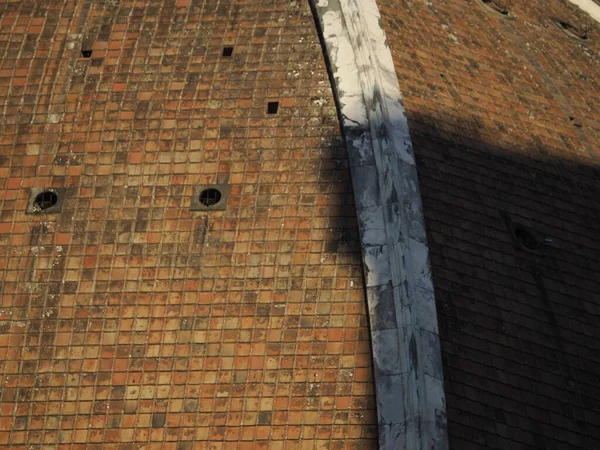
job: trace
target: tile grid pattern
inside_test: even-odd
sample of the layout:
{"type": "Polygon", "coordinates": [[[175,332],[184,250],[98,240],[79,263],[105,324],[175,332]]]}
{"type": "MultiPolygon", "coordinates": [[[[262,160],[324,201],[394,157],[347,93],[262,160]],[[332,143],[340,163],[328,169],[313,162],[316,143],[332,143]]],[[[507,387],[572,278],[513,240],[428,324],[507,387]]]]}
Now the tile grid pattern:
{"type": "Polygon", "coordinates": [[[0,327],[2,399],[0,445],[17,449],[43,445],[61,448],[162,448],[167,449],[232,448],[373,448],[376,444],[373,388],[362,271],[348,163],[309,5],[284,2],[150,1],[92,2],[88,12],[84,2],[50,0],[46,2],[7,2],[0,6],[1,191],[0,240],[2,289],[0,327]],[[196,184],[228,183],[232,189],[226,212],[190,213],[188,201],[196,184]],[[67,187],[62,214],[30,217],[24,214],[30,187],[67,187]],[[69,58],[69,52],[91,42],[92,58],[69,58]],[[278,116],[266,116],[267,101],[280,101],[278,116]],[[224,45],[234,45],[232,58],[221,57],[224,45]]]}
{"type": "Polygon", "coordinates": [[[598,239],[600,128],[600,102],[597,95],[600,72],[598,25],[569,3],[556,1],[506,1],[513,18],[499,20],[474,1],[414,2],[379,0],[379,4],[403,94],[416,156],[431,254],[442,345],[450,443],[456,449],[597,448],[600,421],[598,379],[599,302],[598,239]],[[533,253],[515,245],[511,223],[533,228],[542,245],[533,253]],[[550,17],[558,17],[580,27],[590,26],[590,40],[584,44],[565,35],[550,17]]]}

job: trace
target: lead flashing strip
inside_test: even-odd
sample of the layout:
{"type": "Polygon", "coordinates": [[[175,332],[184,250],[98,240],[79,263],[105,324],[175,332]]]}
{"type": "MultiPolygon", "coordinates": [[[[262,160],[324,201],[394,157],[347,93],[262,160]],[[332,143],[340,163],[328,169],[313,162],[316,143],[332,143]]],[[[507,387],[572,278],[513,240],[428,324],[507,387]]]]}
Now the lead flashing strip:
{"type": "Polygon", "coordinates": [[[433,287],[417,173],[407,121],[396,74],[377,5],[375,0],[311,0],[332,83],[349,157],[360,235],[370,321],[376,392],[380,450],[411,449],[448,449],[446,410],[438,328],[433,287]]]}

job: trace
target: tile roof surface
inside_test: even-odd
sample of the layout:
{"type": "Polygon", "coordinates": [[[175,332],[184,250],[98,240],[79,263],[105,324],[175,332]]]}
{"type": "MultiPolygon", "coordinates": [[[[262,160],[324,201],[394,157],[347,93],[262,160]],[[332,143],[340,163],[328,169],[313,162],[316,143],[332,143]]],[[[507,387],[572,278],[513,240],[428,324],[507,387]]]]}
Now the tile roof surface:
{"type": "MultiPolygon", "coordinates": [[[[187,0],[48,0],[38,2],[8,0],[0,3],[0,446],[21,449],[377,449],[372,368],[360,252],[348,164],[328,77],[310,9],[306,2],[187,0]],[[232,188],[225,211],[189,212],[190,198],[197,185],[227,184],[232,188]],[[25,215],[30,188],[65,188],[64,206],[59,214],[25,215]],[[268,101],[280,101],[278,115],[266,115],[268,101]],[[232,57],[222,57],[223,46],[234,46],[232,57]],[[81,57],[81,48],[92,48],[91,58],[81,57]]],[[[600,263],[600,26],[568,2],[505,0],[512,16],[504,19],[485,10],[476,0],[379,0],[379,4],[404,98],[418,164],[438,308],[451,448],[458,449],[600,449],[600,263]],[[563,34],[551,16],[590,30],[585,43],[563,34]],[[537,248],[529,249],[522,236],[531,236],[537,248]]]]}
{"type": "Polygon", "coordinates": [[[2,290],[0,317],[0,375],[2,395],[0,446],[15,448],[104,449],[250,449],[375,448],[377,434],[362,271],[348,164],[321,49],[308,4],[278,1],[49,1],[39,2],[1,2],[0,7],[0,181],[0,259],[2,290]],[[226,211],[189,212],[190,200],[195,185],[228,184],[231,188],[226,211]],[[25,215],[30,188],[66,187],[65,201],[59,214],[25,215]],[[278,115],[266,115],[268,101],[280,101],[278,115]],[[234,46],[232,57],[222,57],[223,46],[234,46]],[[81,57],[80,49],[92,49],[90,58],[81,57]]]}
{"type": "Polygon", "coordinates": [[[503,1],[512,17],[503,18],[491,13],[475,1],[452,0],[436,2],[378,0],[398,74],[416,154],[430,248],[441,337],[450,442],[452,449],[600,449],[600,339],[600,240],[600,146],[600,26],[574,6],[562,1],[503,1]],[[589,38],[585,43],[565,35],[550,17],[559,18],[582,28],[589,27],[589,38]],[[518,241],[517,229],[533,232],[539,245],[533,252],[518,241]]]}

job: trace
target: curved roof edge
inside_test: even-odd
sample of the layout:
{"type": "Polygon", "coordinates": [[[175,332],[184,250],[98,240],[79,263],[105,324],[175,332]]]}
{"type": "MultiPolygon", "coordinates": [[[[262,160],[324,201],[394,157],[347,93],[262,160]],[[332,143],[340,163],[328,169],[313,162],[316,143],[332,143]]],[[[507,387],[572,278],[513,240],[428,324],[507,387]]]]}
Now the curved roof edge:
{"type": "Polygon", "coordinates": [[[367,294],[375,378],[380,449],[448,449],[444,388],[437,319],[422,207],[415,163],[407,121],[396,74],[375,0],[311,0],[332,83],[349,157],[360,235],[367,294]]]}

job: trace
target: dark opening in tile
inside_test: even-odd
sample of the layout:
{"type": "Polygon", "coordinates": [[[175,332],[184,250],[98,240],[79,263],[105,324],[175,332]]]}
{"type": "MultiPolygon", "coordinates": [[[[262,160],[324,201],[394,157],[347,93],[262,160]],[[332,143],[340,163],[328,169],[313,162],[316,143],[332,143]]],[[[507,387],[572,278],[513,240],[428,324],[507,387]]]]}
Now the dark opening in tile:
{"type": "Polygon", "coordinates": [[[195,186],[191,201],[190,210],[193,211],[202,211],[225,210],[227,206],[227,203],[230,190],[230,186],[226,184],[218,184],[214,185],[195,186]]]}
{"type": "Polygon", "coordinates": [[[228,57],[232,56],[233,52],[233,46],[227,46],[223,48],[222,56],[227,57],[228,57]]]}
{"type": "Polygon", "coordinates": [[[576,117],[570,116],[569,117],[569,122],[574,126],[580,128],[582,127],[582,123],[580,119],[576,117]]]}
{"type": "Polygon", "coordinates": [[[508,7],[500,0],[475,0],[484,10],[493,15],[497,17],[508,18],[513,18],[509,13],[508,7]]]}
{"type": "Polygon", "coordinates": [[[559,27],[562,31],[570,37],[581,40],[588,40],[588,35],[587,30],[583,30],[570,23],[565,21],[561,19],[553,18],[553,20],[559,27]]]}
{"type": "Polygon", "coordinates": [[[482,0],[482,1],[485,5],[486,6],[503,15],[507,15],[508,13],[508,8],[502,3],[498,0],[482,0]]]}
{"type": "Polygon", "coordinates": [[[51,191],[44,191],[35,196],[34,205],[41,210],[45,210],[50,208],[56,204],[58,200],[58,197],[56,193],[51,191]]]}
{"type": "Polygon", "coordinates": [[[92,54],[92,50],[81,50],[81,56],[84,58],[91,58],[92,54]]]}
{"type": "Polygon", "coordinates": [[[199,202],[206,206],[211,206],[217,204],[221,199],[221,192],[217,189],[210,188],[204,190],[200,193],[199,202]]]}
{"type": "Polygon", "coordinates": [[[44,189],[36,188],[32,188],[30,192],[30,196],[28,201],[26,213],[31,214],[50,214],[60,212],[63,204],[65,193],[65,188],[50,188],[44,189]]]}
{"type": "Polygon", "coordinates": [[[537,253],[542,250],[542,245],[553,241],[549,238],[542,238],[540,234],[537,231],[530,227],[525,225],[513,222],[511,217],[506,211],[500,211],[500,216],[507,227],[514,245],[517,249],[528,252],[537,253]]]}
{"type": "Polygon", "coordinates": [[[277,114],[278,110],[279,102],[268,102],[267,113],[270,114],[277,114]]]}
{"type": "Polygon", "coordinates": [[[525,227],[517,225],[514,230],[515,236],[519,244],[526,249],[533,251],[539,250],[540,243],[536,235],[529,229],[525,227]]]}

